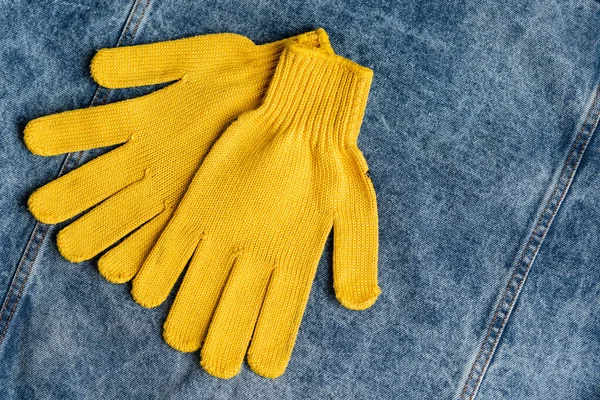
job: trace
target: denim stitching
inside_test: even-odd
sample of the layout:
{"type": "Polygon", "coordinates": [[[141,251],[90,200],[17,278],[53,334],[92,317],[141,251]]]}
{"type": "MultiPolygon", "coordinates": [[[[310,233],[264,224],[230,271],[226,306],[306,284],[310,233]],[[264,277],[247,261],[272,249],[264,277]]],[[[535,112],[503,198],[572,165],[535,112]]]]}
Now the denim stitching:
{"type": "Polygon", "coordinates": [[[129,42],[130,45],[132,43],[136,35],[142,21],[148,8],[150,1],[151,0],[146,0],[146,2],[139,18],[138,19],[137,23],[131,35],[131,39],[129,42]]]}
{"type": "MultiPolygon", "coordinates": [[[[541,227],[544,215],[548,209],[548,205],[542,212],[536,223],[536,226],[526,245],[522,254],[508,282],[502,298],[505,299],[510,288],[510,284],[513,280],[515,276],[519,266],[523,260],[528,249],[534,237],[537,236],[537,232],[541,227]]],[[[559,176],[559,179],[548,201],[549,202],[555,195],[558,189],[560,183],[560,179],[568,165],[576,146],[581,136],[586,124],[584,123],[575,140],[572,146],[568,156],[559,176]]],[[[483,342],[485,343],[491,334],[492,329],[498,316],[499,309],[497,307],[491,323],[483,342]]],[[[587,122],[591,115],[597,100],[596,96],[585,120],[587,122]]],[[[470,371],[467,381],[471,380],[477,362],[474,362],[470,371]]],[[[475,360],[477,361],[480,357],[484,349],[482,345],[475,360]]],[[[465,385],[461,394],[461,398],[464,395],[467,389],[467,385],[465,385]]],[[[473,394],[469,397],[472,398],[473,394]]],[[[506,318],[502,321],[506,321],[506,318]]]]}
{"type": "MultiPolygon", "coordinates": [[[[24,254],[27,254],[29,251],[30,246],[31,248],[31,244],[38,228],[38,224],[36,224],[32,232],[31,236],[26,245],[25,249],[24,254]]],[[[0,309],[0,317],[4,312],[7,306],[8,306],[6,302],[3,305],[2,309],[0,309]]],[[[11,290],[10,291],[10,287],[7,293],[7,297],[9,297],[11,290]]],[[[18,275],[19,271],[19,267],[15,273],[15,275],[18,275]]],[[[4,331],[1,337],[0,335],[0,340],[4,335],[4,331]]]]}
{"type": "Polygon", "coordinates": [[[556,185],[543,210],[517,264],[513,270],[502,297],[496,307],[494,316],[467,378],[460,396],[462,400],[470,389],[469,400],[474,399],[502,333],[515,304],[535,258],[544,239],[567,193],[582,157],[597,125],[600,114],[600,109],[596,110],[597,105],[600,94],[600,87],[598,87],[592,104],[571,149],[560,173],[556,185]],[[494,327],[501,313],[505,314],[500,325],[494,327]],[[484,361],[480,360],[484,351],[488,351],[484,361]],[[489,340],[495,328],[497,332],[491,340],[491,344],[489,340]],[[481,371],[475,375],[475,367],[481,367],[481,371]],[[538,243],[531,246],[535,238],[538,243]],[[522,265],[527,255],[529,259],[522,265]],[[564,176],[570,168],[568,176],[564,176]],[[557,199],[556,196],[560,189],[560,193],[557,199]],[[590,117],[595,113],[594,119],[590,117]],[[576,158],[572,161],[575,154],[576,158]],[[512,288],[517,282],[516,287],[512,288]],[[520,276],[516,277],[518,272],[520,276]]]}
{"type": "MultiPolygon", "coordinates": [[[[13,279],[8,289],[0,314],[0,328],[4,325],[0,337],[0,345],[2,344],[18,305],[34,263],[51,226],[36,221],[36,222],[21,258],[13,276],[13,279]],[[10,308],[10,313],[5,319],[5,311],[10,308]],[[14,300],[15,292],[19,292],[14,300]],[[24,267],[26,263],[28,267],[24,267]]],[[[133,32],[130,36],[128,43],[132,43],[149,4],[151,0],[146,0],[141,13],[137,18],[135,16],[139,8],[141,0],[134,0],[135,2],[129,14],[117,43],[117,47],[123,45],[127,36],[134,17],[138,20],[133,32]]],[[[72,170],[79,165],[84,152],[67,154],[57,176],[59,177],[72,170]],[[73,154],[77,154],[77,158],[73,159],[73,154]]],[[[90,106],[105,104],[107,101],[111,90],[99,87],[97,87],[90,102],[90,106]]]]}

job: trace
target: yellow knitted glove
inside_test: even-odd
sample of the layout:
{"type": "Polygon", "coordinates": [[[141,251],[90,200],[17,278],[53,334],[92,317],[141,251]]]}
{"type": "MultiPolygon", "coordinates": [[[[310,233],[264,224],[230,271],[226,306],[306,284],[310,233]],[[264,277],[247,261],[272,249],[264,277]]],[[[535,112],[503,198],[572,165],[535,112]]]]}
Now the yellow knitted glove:
{"type": "Polygon", "coordinates": [[[146,307],[157,306],[165,300],[189,260],[189,266],[164,327],[164,339],[179,351],[195,351],[202,345],[201,364],[212,375],[223,378],[233,377],[239,371],[250,342],[248,364],[259,375],[274,378],[283,373],[288,363],[316,270],[327,237],[334,226],[334,286],[338,300],[349,309],[365,309],[372,305],[380,292],[377,281],[378,226],[376,200],[367,165],[356,143],[372,78],[372,71],[325,51],[293,44],[284,51],[262,106],[239,117],[219,139],[203,162],[175,213],[133,282],[132,293],[136,301],[146,307]]]}
{"type": "Polygon", "coordinates": [[[176,81],[172,85],[142,97],[106,105],[56,114],[33,120],[25,127],[25,143],[34,154],[48,156],[124,143],[119,147],[35,191],[29,199],[29,208],[36,218],[45,223],[57,223],[73,217],[94,206],[99,205],[59,232],[57,240],[60,251],[67,260],[78,262],[92,258],[131,232],[136,231],[99,260],[100,273],[109,280],[118,283],[128,281],[135,275],[165,226],[207,152],[218,137],[237,116],[260,105],[286,43],[293,41],[316,47],[332,52],[325,32],[321,29],[292,38],[264,45],[256,45],[246,37],[234,34],[214,34],[152,44],[100,50],[91,62],[92,77],[101,85],[111,89],[176,81]]]}

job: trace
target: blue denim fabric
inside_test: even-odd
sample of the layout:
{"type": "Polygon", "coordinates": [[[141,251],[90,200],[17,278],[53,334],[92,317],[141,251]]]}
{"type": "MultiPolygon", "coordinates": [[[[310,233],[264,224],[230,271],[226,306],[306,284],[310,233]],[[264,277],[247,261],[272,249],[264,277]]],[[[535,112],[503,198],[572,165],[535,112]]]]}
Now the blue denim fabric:
{"type": "Polygon", "coordinates": [[[600,399],[600,173],[600,144],[594,134],[599,118],[600,4],[591,0],[528,0],[478,1],[386,0],[250,2],[243,0],[206,1],[116,0],[0,0],[0,354],[0,399],[144,399],[149,398],[254,399],[600,399]],[[244,367],[239,376],[227,381],[212,378],[200,368],[198,353],[184,354],[171,349],[160,336],[168,304],[149,311],[140,307],[130,298],[128,285],[114,285],[100,278],[94,262],[71,264],[59,256],[54,242],[58,227],[37,224],[25,208],[26,198],[34,189],[97,155],[98,151],[51,158],[32,156],[23,145],[22,130],[26,121],[42,115],[135,96],[151,89],[114,92],[97,88],[89,76],[89,62],[96,49],[226,31],[244,34],[259,43],[275,40],[321,26],[328,30],[336,52],[374,69],[375,77],[359,143],[369,163],[380,210],[380,299],[371,309],[360,313],[346,310],[336,302],[332,287],[330,242],[322,259],[288,371],[276,380],[263,379],[244,367]]]}

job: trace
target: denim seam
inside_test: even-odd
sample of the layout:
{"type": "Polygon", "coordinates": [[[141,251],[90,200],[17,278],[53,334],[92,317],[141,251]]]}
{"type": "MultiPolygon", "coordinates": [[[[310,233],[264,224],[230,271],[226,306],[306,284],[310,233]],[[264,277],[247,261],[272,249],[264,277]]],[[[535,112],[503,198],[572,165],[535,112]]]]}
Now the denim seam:
{"type": "Polygon", "coordinates": [[[500,301],[497,303],[493,318],[466,380],[459,398],[473,400],[476,395],[509,318],[519,296],[520,292],[541,245],[569,189],[582,157],[597,125],[600,115],[600,105],[598,101],[600,96],[600,86],[596,88],[593,102],[578,134],[575,139],[559,175],[555,187],[538,219],[534,230],[530,236],[517,263],[514,268],[500,301]],[[496,324],[500,317],[502,321],[496,324]]]}
{"type": "MultiPolygon", "coordinates": [[[[1,346],[10,326],[11,321],[19,303],[34,264],[37,258],[40,249],[49,231],[51,226],[36,221],[35,225],[14,273],[13,278],[8,288],[0,313],[0,344],[1,346]],[[5,314],[10,310],[8,315],[5,314]]],[[[118,40],[116,46],[129,45],[133,42],[142,20],[150,3],[150,0],[145,1],[140,13],[137,16],[142,0],[135,0],[132,6],[118,40]],[[130,34],[130,29],[135,18],[135,27],[130,34]]],[[[58,177],[62,176],[77,167],[81,161],[84,152],[70,153],[66,155],[57,176],[58,177]],[[77,155],[75,159],[73,155],[77,155]]],[[[89,106],[101,105],[106,103],[111,90],[97,86],[90,102],[89,106]]]]}

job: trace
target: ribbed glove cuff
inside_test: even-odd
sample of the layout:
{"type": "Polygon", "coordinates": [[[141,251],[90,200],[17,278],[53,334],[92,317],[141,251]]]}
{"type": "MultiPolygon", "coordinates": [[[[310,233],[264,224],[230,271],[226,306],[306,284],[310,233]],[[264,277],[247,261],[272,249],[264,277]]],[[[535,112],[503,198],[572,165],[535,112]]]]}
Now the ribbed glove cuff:
{"type": "Polygon", "coordinates": [[[283,52],[267,93],[263,107],[267,110],[268,118],[278,127],[292,126],[305,132],[315,144],[320,144],[345,146],[356,142],[365,109],[373,74],[372,70],[325,50],[291,43],[283,52]]]}

